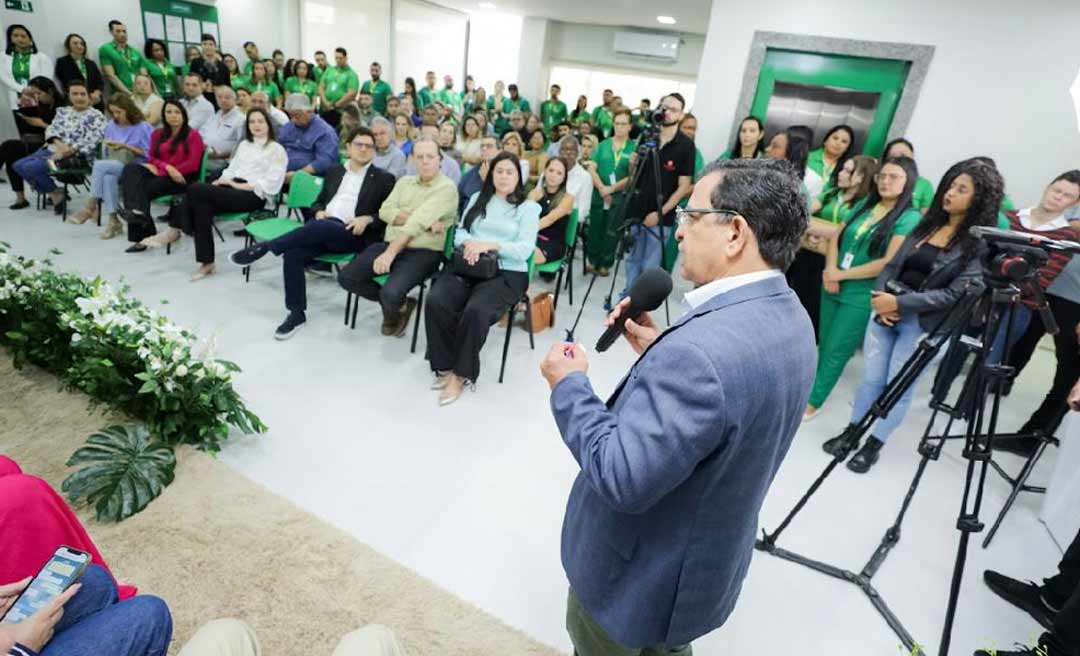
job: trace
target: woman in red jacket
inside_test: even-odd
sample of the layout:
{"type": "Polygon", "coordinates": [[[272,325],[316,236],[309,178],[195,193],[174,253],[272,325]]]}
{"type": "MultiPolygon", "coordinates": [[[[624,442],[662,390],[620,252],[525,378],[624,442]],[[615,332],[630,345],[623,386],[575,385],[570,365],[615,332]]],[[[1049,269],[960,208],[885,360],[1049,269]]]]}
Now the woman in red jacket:
{"type": "Polygon", "coordinates": [[[118,212],[128,224],[128,240],[134,244],[126,250],[130,253],[145,251],[147,247],[139,242],[157,233],[150,211],[151,200],[164,195],[183,193],[189,181],[197,180],[205,147],[199,133],[189,126],[187,113],[183,106],[174,100],[165,101],[163,112],[163,126],[152,133],[147,163],[132,163],[125,166],[119,180],[122,202],[118,212]]]}

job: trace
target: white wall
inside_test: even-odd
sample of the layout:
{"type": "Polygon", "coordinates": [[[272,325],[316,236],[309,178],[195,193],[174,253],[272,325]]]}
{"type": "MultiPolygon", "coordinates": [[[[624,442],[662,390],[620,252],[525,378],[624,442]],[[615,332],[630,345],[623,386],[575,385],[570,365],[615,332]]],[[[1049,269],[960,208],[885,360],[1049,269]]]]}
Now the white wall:
{"type": "Polygon", "coordinates": [[[520,95],[526,98],[538,110],[540,101],[546,98],[546,88],[549,68],[548,47],[548,31],[553,21],[541,18],[528,17],[523,20],[521,32],[520,52],[517,83],[520,95]]]}
{"type": "Polygon", "coordinates": [[[630,28],[601,25],[577,24],[549,21],[547,60],[593,66],[656,72],[678,77],[695,78],[698,73],[705,42],[705,36],[683,33],[677,60],[671,63],[655,59],[616,54],[614,50],[614,34],[621,31],[650,31],[630,28]]]}
{"type": "Polygon", "coordinates": [[[1021,8],[1006,0],[911,0],[901,3],[883,3],[860,0],[823,0],[809,5],[802,0],[780,0],[750,4],[733,0],[714,0],[708,33],[698,77],[696,110],[700,123],[698,146],[711,158],[726,148],[754,29],[866,40],[913,42],[937,47],[906,136],[915,143],[921,172],[935,182],[957,160],[980,153],[996,158],[1010,194],[1019,205],[1035,203],[1047,182],[1063,170],[1080,167],[1080,134],[1068,90],[1080,64],[1080,43],[1076,38],[1080,17],[1080,3],[1055,0],[1029,0],[1021,8]]]}

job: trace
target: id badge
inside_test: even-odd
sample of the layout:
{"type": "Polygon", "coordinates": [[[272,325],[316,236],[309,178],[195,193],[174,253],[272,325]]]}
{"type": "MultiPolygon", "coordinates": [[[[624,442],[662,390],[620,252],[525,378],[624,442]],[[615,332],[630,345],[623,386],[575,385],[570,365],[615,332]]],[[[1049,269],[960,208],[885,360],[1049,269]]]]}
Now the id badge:
{"type": "Polygon", "coordinates": [[[854,254],[851,252],[847,252],[844,256],[839,268],[843,270],[846,270],[850,268],[852,264],[854,259],[854,254]]]}

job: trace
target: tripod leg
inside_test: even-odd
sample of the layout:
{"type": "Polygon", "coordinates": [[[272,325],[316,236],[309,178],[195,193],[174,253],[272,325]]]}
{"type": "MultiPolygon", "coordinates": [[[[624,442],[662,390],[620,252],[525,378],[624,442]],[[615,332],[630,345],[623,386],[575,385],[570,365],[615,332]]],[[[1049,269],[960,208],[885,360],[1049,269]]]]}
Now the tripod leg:
{"type": "Polygon", "coordinates": [[[1040,444],[1035,453],[1030,456],[1015,481],[1011,493],[999,513],[987,535],[982,542],[982,548],[987,548],[995,535],[1003,520],[1021,491],[1023,491],[1027,480],[1046,448],[1047,444],[1044,440],[1040,444]]]}

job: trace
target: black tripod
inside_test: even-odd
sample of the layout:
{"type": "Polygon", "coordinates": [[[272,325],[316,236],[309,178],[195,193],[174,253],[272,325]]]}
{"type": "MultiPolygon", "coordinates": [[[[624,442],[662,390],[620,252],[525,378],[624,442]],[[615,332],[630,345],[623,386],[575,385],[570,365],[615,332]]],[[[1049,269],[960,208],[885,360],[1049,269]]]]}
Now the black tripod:
{"type": "Polygon", "coordinates": [[[964,457],[968,460],[964,491],[957,528],[961,531],[939,655],[945,656],[948,652],[953,620],[966,558],[969,535],[984,528],[978,519],[993,438],[995,434],[1003,381],[1009,377],[1010,367],[991,362],[991,349],[1004,316],[1010,319],[1006,327],[1006,344],[1012,322],[1005,311],[1018,300],[1020,293],[1017,282],[1031,279],[1047,255],[1041,249],[1011,245],[989,259],[992,271],[1006,271],[1005,262],[1011,263],[1007,276],[987,275],[987,288],[982,291],[969,290],[917,346],[916,350],[858,423],[847,426],[832,460],[774,532],[765,532],[755,546],[760,550],[856,585],[863,591],[910,652],[920,654],[924,653],[872,584],[872,579],[892,549],[900,540],[902,523],[929,461],[938,459],[945,441],[962,437],[949,435],[952,425],[957,418],[966,418],[964,457]],[[970,352],[975,357],[956,404],[950,406],[946,401],[952,378],[938,375],[930,401],[933,412],[918,446],[918,453],[922,456],[894,523],[887,529],[879,545],[860,572],[856,573],[780,548],[776,544],[778,538],[835,468],[848,457],[876,420],[886,416],[947,343],[950,352],[959,354],[961,362],[970,352]],[[964,333],[973,316],[986,316],[981,339],[968,337],[964,333]],[[949,416],[944,433],[932,436],[939,411],[949,416]],[[986,422],[986,400],[992,398],[990,420],[986,422]],[[974,502],[970,500],[977,467],[978,473],[974,502]],[[1016,266],[1017,253],[1026,266],[1016,266]]]}
{"type": "MultiPolygon", "coordinates": [[[[640,164],[635,167],[627,188],[630,190],[621,208],[622,214],[617,222],[612,222],[614,229],[609,226],[609,234],[619,236],[614,267],[611,273],[611,286],[605,300],[605,307],[611,307],[619,269],[627,251],[633,246],[634,237],[631,233],[631,227],[635,225],[644,225],[644,216],[628,216],[631,205],[640,206],[635,200],[642,192],[640,185],[643,171],[647,168],[651,168],[656,199],[656,210],[660,220],[658,224],[659,234],[655,235],[651,231],[645,230],[645,238],[658,238],[660,243],[661,263],[663,262],[663,250],[665,242],[665,229],[661,213],[663,206],[663,192],[661,184],[659,150],[659,124],[654,124],[641,136],[636,152],[640,164]]],[[[665,312],[667,307],[665,300],[665,312]]]]}

